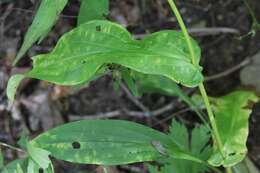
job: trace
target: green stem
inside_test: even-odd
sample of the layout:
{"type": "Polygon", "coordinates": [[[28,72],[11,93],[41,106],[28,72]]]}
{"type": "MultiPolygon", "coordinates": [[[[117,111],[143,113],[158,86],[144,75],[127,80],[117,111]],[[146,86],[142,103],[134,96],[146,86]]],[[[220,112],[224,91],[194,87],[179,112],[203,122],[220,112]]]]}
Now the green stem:
{"type": "Polygon", "coordinates": [[[226,173],[232,173],[232,168],[231,167],[227,167],[226,169],[226,173]]]}
{"type": "Polygon", "coordinates": [[[247,9],[253,20],[253,23],[256,24],[258,23],[257,19],[253,11],[253,10],[249,4],[247,0],[243,0],[244,3],[247,9]]]}
{"type": "MultiPolygon", "coordinates": [[[[199,83],[199,89],[203,98],[207,111],[208,115],[212,128],[214,137],[216,141],[216,143],[223,157],[224,157],[223,145],[221,141],[221,140],[217,127],[212,109],[210,105],[209,99],[208,97],[204,86],[202,82],[200,85],[199,83]]],[[[183,33],[191,56],[192,64],[197,65],[196,60],[196,58],[194,48],[191,42],[189,34],[181,16],[178,9],[173,0],[168,0],[168,2],[177,19],[178,22],[183,33]]]]}

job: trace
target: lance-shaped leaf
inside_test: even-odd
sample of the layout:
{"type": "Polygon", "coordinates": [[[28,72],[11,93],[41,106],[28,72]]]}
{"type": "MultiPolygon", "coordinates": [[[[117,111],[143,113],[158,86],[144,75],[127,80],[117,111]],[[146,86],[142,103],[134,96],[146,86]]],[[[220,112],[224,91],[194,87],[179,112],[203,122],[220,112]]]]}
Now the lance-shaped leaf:
{"type": "MultiPolygon", "coordinates": [[[[62,37],[55,48],[51,53],[34,57],[33,69],[24,75],[28,77],[44,80],[54,83],[64,85],[75,85],[80,84],[92,78],[103,65],[111,63],[118,64],[142,73],[149,74],[161,75],[184,85],[192,87],[198,85],[203,79],[199,65],[194,65],[192,64],[183,34],[179,32],[169,30],[157,32],[146,37],[142,40],[137,40],[133,39],[128,31],[120,25],[106,21],[91,21],[80,26],[62,37]]],[[[198,64],[200,57],[200,49],[194,40],[192,43],[195,48],[196,62],[198,64]]]]}
{"type": "Polygon", "coordinates": [[[150,161],[156,160],[162,157],[166,157],[171,156],[171,157],[192,160],[200,162],[200,160],[182,151],[174,142],[170,137],[160,132],[144,126],[142,125],[130,122],[117,120],[93,120],[89,121],[83,121],[75,122],[60,126],[42,134],[33,140],[31,144],[50,152],[52,156],[62,160],[77,163],[94,164],[111,165],[124,164],[137,162],[150,161]],[[167,152],[163,154],[152,144],[155,141],[167,152]]]}
{"type": "Polygon", "coordinates": [[[109,12],[109,0],[81,0],[80,13],[79,11],[78,20],[78,25],[88,22],[92,20],[98,20],[105,19],[109,12]]]}
{"type": "Polygon", "coordinates": [[[41,4],[33,21],[25,36],[23,44],[17,55],[16,60],[15,58],[14,64],[16,64],[22,57],[26,52],[35,42],[43,40],[57,20],[59,15],[65,6],[67,4],[68,0],[42,0],[41,4]]]}
{"type": "Polygon", "coordinates": [[[209,163],[214,166],[218,166],[222,165],[226,167],[232,166],[238,163],[244,159],[247,152],[246,142],[248,135],[248,121],[251,111],[248,107],[249,102],[255,102],[259,99],[251,92],[247,91],[236,91],[226,96],[214,99],[212,97],[213,106],[215,114],[216,121],[217,127],[219,131],[220,137],[223,144],[224,158],[221,154],[217,148],[213,154],[209,160],[209,163]]]}

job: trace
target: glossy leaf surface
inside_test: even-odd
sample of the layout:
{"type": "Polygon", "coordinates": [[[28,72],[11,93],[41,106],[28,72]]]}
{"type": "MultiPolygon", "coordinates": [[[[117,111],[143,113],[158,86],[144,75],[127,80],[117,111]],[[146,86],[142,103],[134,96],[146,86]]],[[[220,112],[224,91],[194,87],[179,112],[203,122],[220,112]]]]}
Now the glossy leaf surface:
{"type": "Polygon", "coordinates": [[[222,143],[224,148],[223,149],[225,153],[224,160],[223,158],[218,150],[216,150],[209,160],[209,163],[214,166],[218,166],[222,165],[226,167],[232,166],[238,163],[244,159],[247,152],[246,142],[248,135],[248,124],[249,116],[251,112],[251,108],[248,108],[250,102],[255,102],[259,99],[251,92],[247,91],[236,91],[226,96],[215,99],[212,99],[215,116],[217,125],[222,143]]]}
{"type": "Polygon", "coordinates": [[[35,42],[43,40],[50,30],[55,23],[59,16],[59,15],[65,6],[67,4],[68,0],[41,0],[41,4],[33,21],[25,36],[23,44],[20,50],[19,51],[17,56],[14,62],[14,64],[19,61],[26,52],[35,42]]]}
{"type": "MultiPolygon", "coordinates": [[[[105,64],[113,63],[121,65],[142,73],[161,75],[184,85],[192,87],[197,86],[203,79],[199,65],[192,65],[190,58],[189,53],[186,47],[185,41],[182,33],[170,30],[157,32],[146,37],[142,40],[134,40],[128,31],[120,25],[106,21],[91,21],[80,26],[62,37],[55,48],[51,53],[34,57],[33,69],[29,72],[25,74],[26,76],[43,80],[62,85],[75,85],[80,84],[92,78],[101,67],[105,64]]],[[[196,61],[198,64],[200,57],[200,49],[194,40],[192,41],[196,54],[196,61]]]]}
{"type": "Polygon", "coordinates": [[[115,120],[93,120],[91,121],[82,121],[70,123],[56,128],[42,134],[32,141],[33,145],[48,151],[55,157],[59,159],[76,163],[112,165],[132,163],[136,162],[151,161],[165,156],[160,153],[157,148],[152,145],[152,141],[157,141],[167,150],[167,154],[179,158],[198,161],[195,157],[189,155],[184,152],[175,144],[173,140],[166,135],[157,131],[139,124],[125,121],[115,120]]]}
{"type": "Polygon", "coordinates": [[[79,11],[78,20],[78,25],[88,22],[92,20],[98,20],[105,19],[109,12],[109,0],[81,0],[80,13],[79,11]]]}

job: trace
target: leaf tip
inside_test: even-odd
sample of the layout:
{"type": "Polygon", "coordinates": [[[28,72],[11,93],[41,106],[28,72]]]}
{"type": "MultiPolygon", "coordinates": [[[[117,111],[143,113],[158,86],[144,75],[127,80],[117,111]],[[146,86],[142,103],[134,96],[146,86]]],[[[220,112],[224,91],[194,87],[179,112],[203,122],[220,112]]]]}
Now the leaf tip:
{"type": "Polygon", "coordinates": [[[8,98],[11,102],[14,101],[16,92],[18,87],[20,83],[25,77],[23,74],[16,74],[18,75],[14,75],[9,79],[7,87],[7,96],[8,98]]]}

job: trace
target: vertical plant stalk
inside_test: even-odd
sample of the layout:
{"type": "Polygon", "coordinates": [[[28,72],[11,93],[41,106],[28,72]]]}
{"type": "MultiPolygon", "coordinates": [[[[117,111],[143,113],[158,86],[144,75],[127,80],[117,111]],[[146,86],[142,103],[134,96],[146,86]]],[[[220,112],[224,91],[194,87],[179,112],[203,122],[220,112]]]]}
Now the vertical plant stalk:
{"type": "Polygon", "coordinates": [[[253,10],[249,4],[248,0],[243,0],[243,2],[245,5],[248,11],[251,16],[253,21],[253,25],[257,25],[258,23],[258,21],[253,11],[253,10]]]}
{"type": "MultiPolygon", "coordinates": [[[[223,145],[218,131],[214,116],[212,109],[210,105],[209,99],[204,86],[203,83],[200,83],[199,85],[199,89],[204,101],[210,122],[213,131],[213,135],[215,139],[215,141],[223,157],[224,157],[223,145]]],[[[191,56],[192,64],[197,65],[195,59],[195,55],[194,48],[192,44],[190,39],[189,34],[181,16],[178,9],[173,0],[168,0],[168,2],[177,19],[178,22],[183,33],[191,56]]]]}

